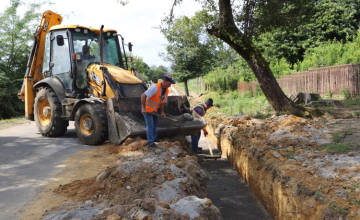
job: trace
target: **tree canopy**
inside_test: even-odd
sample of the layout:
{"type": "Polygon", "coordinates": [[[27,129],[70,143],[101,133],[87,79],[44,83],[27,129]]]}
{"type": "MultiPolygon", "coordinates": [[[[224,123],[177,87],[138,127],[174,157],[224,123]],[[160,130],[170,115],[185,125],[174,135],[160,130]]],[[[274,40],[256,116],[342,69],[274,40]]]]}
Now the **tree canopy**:
{"type": "Polygon", "coordinates": [[[24,114],[24,105],[17,97],[17,92],[21,87],[23,79],[25,73],[31,45],[30,43],[33,39],[33,34],[41,17],[41,13],[39,13],[39,9],[42,3],[31,3],[27,5],[26,11],[21,17],[19,14],[19,7],[25,4],[19,0],[13,0],[11,5],[4,10],[0,15],[0,64],[0,118],[9,118],[15,116],[24,114]]]}
{"type": "Polygon", "coordinates": [[[209,72],[213,66],[214,57],[214,53],[216,46],[216,40],[206,34],[206,31],[201,20],[204,12],[198,12],[195,16],[191,17],[183,16],[166,25],[161,26],[160,29],[162,33],[168,41],[168,43],[165,47],[165,52],[161,54],[164,60],[171,62],[174,76],[179,82],[184,82],[187,95],[188,95],[187,80],[202,76],[203,76],[209,72]]]}

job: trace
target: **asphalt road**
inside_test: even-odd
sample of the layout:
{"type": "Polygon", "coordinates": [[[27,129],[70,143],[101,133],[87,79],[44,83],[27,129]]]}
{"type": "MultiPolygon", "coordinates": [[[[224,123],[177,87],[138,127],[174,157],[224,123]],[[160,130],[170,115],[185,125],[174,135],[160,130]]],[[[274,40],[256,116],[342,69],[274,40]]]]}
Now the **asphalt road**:
{"type": "Polygon", "coordinates": [[[70,157],[80,150],[94,147],[83,145],[77,137],[73,123],[71,122],[66,133],[62,137],[56,138],[47,138],[42,136],[38,131],[34,121],[28,123],[0,130],[0,220],[15,220],[20,218],[19,210],[25,205],[35,199],[42,186],[49,182],[60,172],[65,169],[61,165],[70,157]]]}

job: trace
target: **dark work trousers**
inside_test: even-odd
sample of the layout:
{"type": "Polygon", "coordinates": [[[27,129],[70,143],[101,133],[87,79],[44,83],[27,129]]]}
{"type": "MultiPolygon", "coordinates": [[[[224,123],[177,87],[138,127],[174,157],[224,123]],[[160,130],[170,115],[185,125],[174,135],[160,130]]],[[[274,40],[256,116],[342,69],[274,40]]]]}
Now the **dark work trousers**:
{"type": "Polygon", "coordinates": [[[200,150],[199,149],[198,145],[201,134],[201,130],[199,130],[195,135],[191,135],[192,147],[194,151],[200,150]]]}

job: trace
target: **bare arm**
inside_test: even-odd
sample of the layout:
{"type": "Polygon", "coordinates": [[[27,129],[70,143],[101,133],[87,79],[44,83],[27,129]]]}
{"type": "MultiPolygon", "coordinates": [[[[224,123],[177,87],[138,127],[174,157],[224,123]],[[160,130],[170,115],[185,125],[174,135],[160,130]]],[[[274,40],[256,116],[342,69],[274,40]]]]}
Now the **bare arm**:
{"type": "Polygon", "coordinates": [[[145,104],[147,96],[143,93],[141,96],[141,101],[142,113],[146,113],[147,112],[146,109],[145,104]]]}
{"type": "Polygon", "coordinates": [[[165,118],[166,116],[164,112],[164,105],[166,104],[162,103],[160,106],[161,112],[161,118],[165,118]]]}

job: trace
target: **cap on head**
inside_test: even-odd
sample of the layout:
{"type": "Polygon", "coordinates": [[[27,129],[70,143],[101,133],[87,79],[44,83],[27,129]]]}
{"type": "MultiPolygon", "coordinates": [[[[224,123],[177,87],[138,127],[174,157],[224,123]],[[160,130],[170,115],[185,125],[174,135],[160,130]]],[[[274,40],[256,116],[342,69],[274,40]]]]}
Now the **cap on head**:
{"type": "Polygon", "coordinates": [[[175,84],[175,82],[173,78],[170,74],[166,74],[163,76],[163,80],[171,82],[171,84],[175,84]]]}
{"type": "Polygon", "coordinates": [[[213,105],[213,101],[210,97],[205,103],[206,105],[212,107],[213,105]]]}

